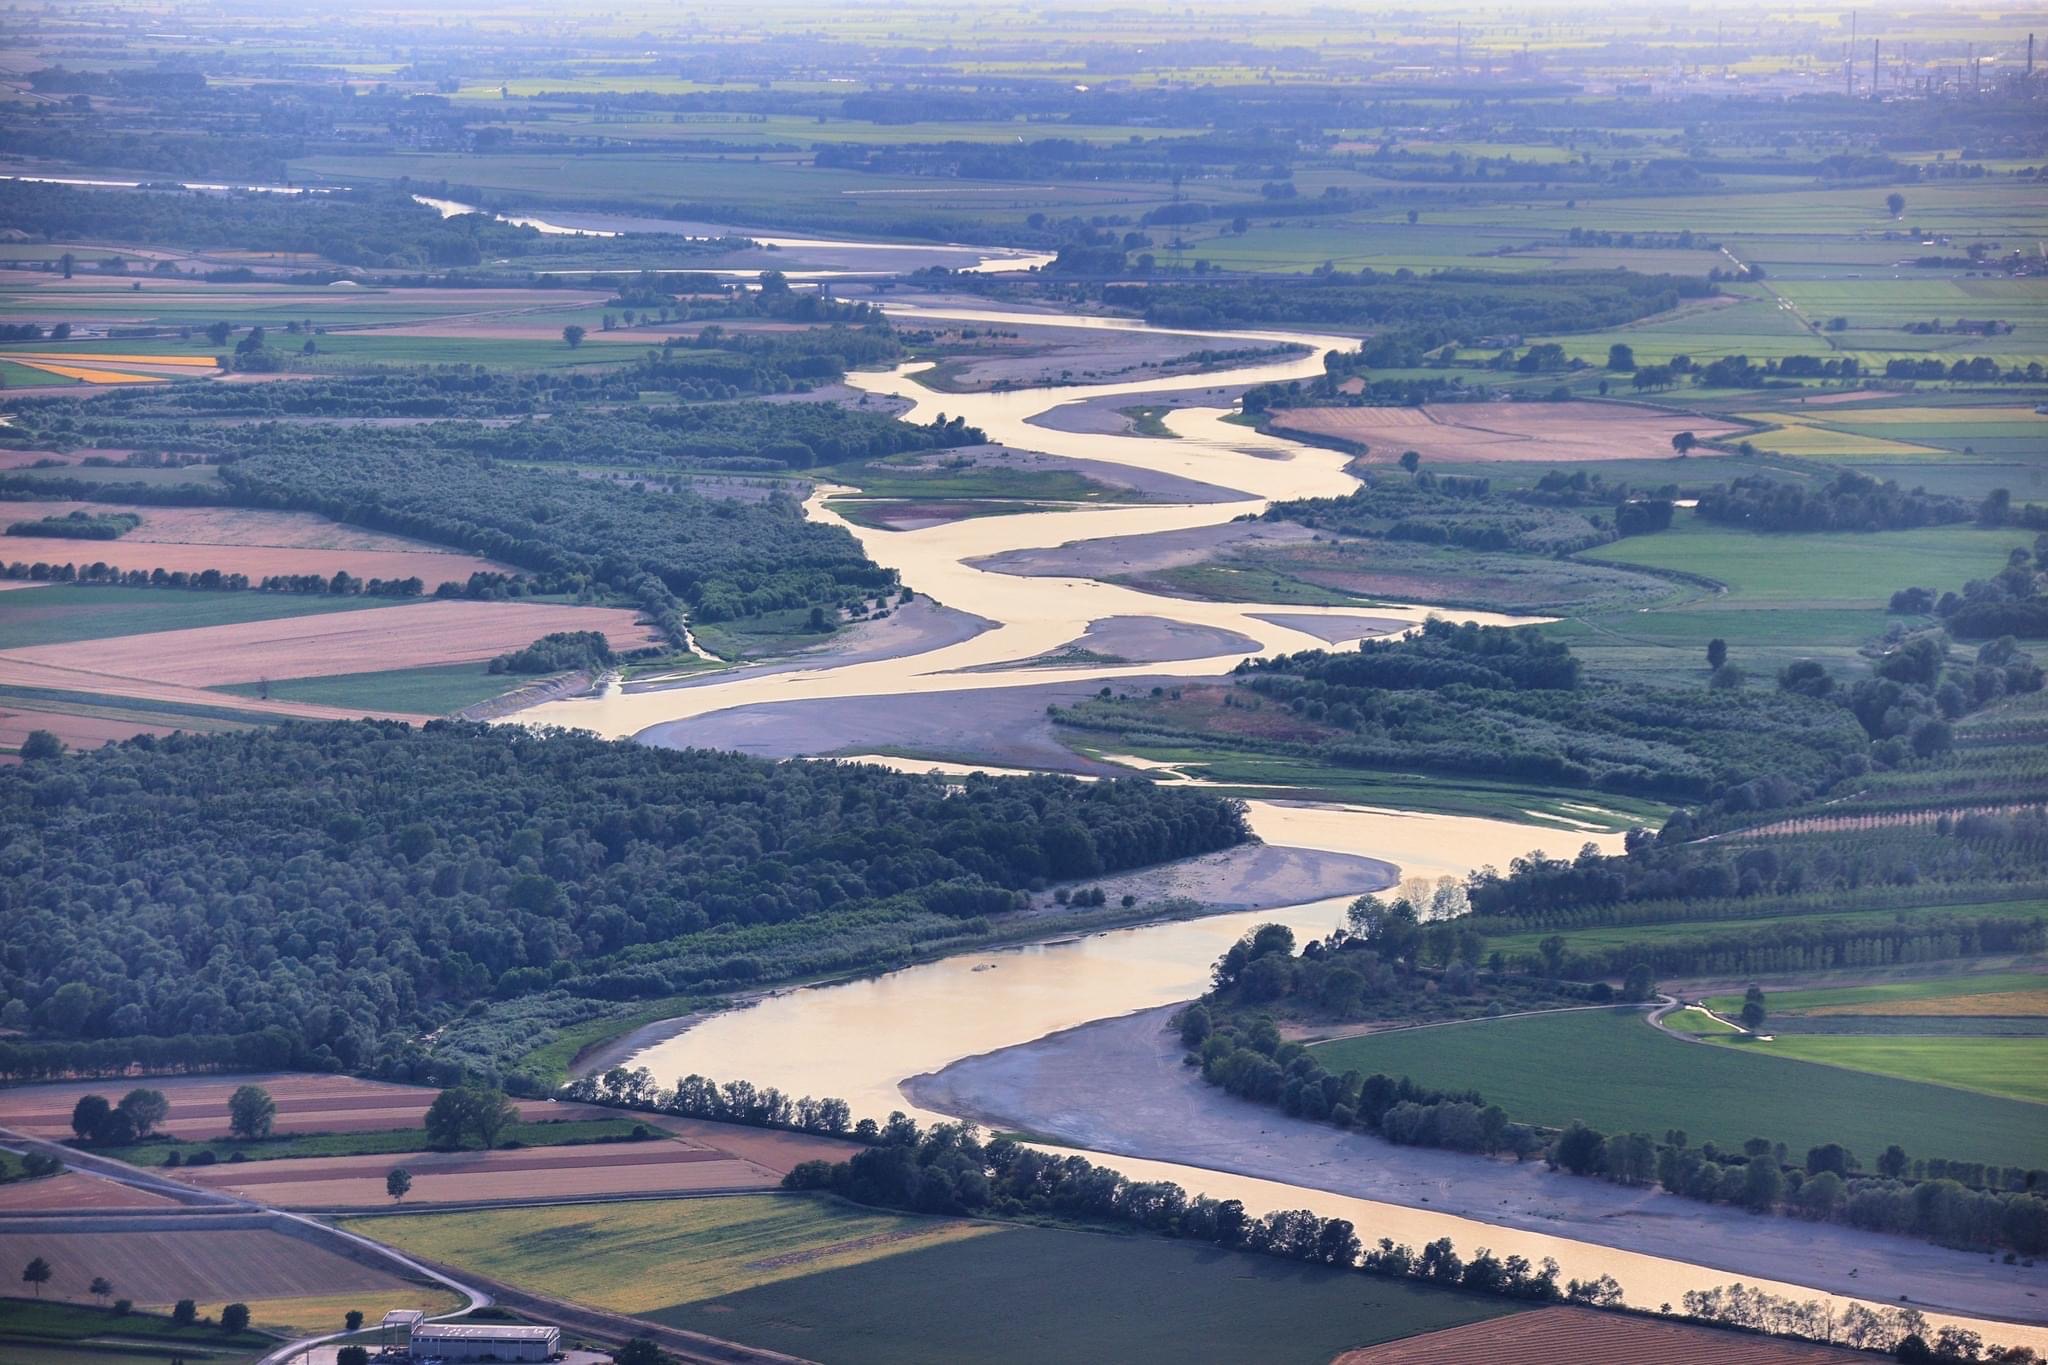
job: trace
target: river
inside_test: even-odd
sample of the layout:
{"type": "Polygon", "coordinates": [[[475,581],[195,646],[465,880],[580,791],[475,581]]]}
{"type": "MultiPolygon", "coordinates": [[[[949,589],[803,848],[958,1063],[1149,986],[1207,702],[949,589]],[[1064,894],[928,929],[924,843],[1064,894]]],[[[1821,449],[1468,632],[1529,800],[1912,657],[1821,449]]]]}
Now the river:
{"type": "MultiPolygon", "coordinates": [[[[917,384],[913,367],[849,377],[858,388],[911,401],[911,420],[958,414],[1006,446],[1161,471],[1239,492],[1240,501],[1104,506],[966,520],[904,532],[848,524],[833,511],[834,490],[820,489],[808,504],[812,516],[847,527],[875,561],[896,569],[918,592],[996,623],[989,631],[919,654],[655,690],[558,701],[522,713],[522,719],[631,737],[724,710],[779,702],[921,695],[1066,680],[1147,676],[1215,677],[1243,652],[1169,663],[1064,669],[1014,666],[1078,638],[1092,621],[1111,616],[1149,616],[1251,636],[1261,652],[1318,647],[1321,640],[1258,613],[1424,619],[1430,608],[1398,605],[1357,609],[1214,603],[1169,598],[1086,577],[1022,577],[977,566],[994,555],[1088,540],[1221,525],[1282,498],[1343,494],[1356,485],[1341,454],[1274,438],[1227,422],[1225,406],[1181,408],[1164,419],[1176,440],[1063,431],[1034,421],[1056,407],[1098,399],[1302,378],[1320,372],[1324,351],[1356,344],[1342,337],[1262,331],[1185,333],[1191,346],[1298,344],[1303,355],[1207,374],[993,393],[936,394],[917,384]]],[[[1256,923],[1284,921],[1302,938],[1336,927],[1347,897],[1308,904],[1154,925],[996,951],[970,952],[855,982],[787,992],[671,1031],[630,1058],[667,1084],[690,1072],[848,1100],[856,1114],[880,1117],[895,1109],[937,1120],[904,1096],[905,1079],[1089,1022],[1188,999],[1204,990],[1209,966],[1230,942],[1256,923]]],[[[1634,1304],[1653,1307],[1738,1279],[1781,1295],[1849,1302],[1794,1283],[1480,1221],[1210,1169],[1090,1153],[1134,1178],[1175,1180],[1191,1191],[1242,1199],[1251,1210],[1300,1206],[1351,1219],[1369,1240],[1384,1236],[1416,1244],[1447,1235],[1460,1247],[1557,1259],[1568,1278],[1613,1274],[1634,1304]]],[[[1612,851],[1620,836],[1471,818],[1263,801],[1250,803],[1254,829],[1270,844],[1375,855],[1421,875],[1456,874],[1536,848],[1567,856],[1588,841],[1612,851]]],[[[1002,326],[1125,329],[1143,324],[968,307],[891,307],[906,320],[940,317],[1002,326]]],[[[1899,1260],[2001,1278],[2021,1273],[1899,1240],[1899,1260]]],[[[1977,1320],[1988,1339],[2048,1348],[2048,1331],[1977,1320]]],[[[1918,1289],[1916,1277],[1874,1283],[1882,1303],[1918,1289]]],[[[1445,614],[1489,622],[1515,618],[1463,611],[1445,614]]],[[[2042,1315],[2023,1304],[2009,1315],[2038,1321],[2042,1315]]]]}

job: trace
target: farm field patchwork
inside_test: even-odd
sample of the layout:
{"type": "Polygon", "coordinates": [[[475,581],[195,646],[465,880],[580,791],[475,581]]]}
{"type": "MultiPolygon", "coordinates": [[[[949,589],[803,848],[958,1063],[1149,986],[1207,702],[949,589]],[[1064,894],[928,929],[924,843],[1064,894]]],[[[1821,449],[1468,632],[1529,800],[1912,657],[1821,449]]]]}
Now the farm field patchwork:
{"type": "Polygon", "coordinates": [[[148,1227],[126,1226],[118,1230],[0,1230],[0,1264],[19,1266],[40,1255],[49,1262],[54,1275],[43,1291],[44,1297],[88,1302],[90,1281],[102,1275],[114,1285],[116,1293],[144,1306],[168,1306],[183,1298],[212,1302],[323,1296],[348,1291],[402,1290],[409,1282],[270,1227],[262,1216],[213,1218],[203,1227],[191,1226],[191,1214],[154,1217],[148,1227]]]}
{"type": "Polygon", "coordinates": [[[1861,1357],[1843,1349],[1714,1329],[1697,1325],[1562,1306],[1551,1306],[1473,1324],[1450,1328],[1340,1355],[1332,1365],[1461,1365],[1479,1360],[1494,1365],[1634,1365],[1647,1361],[1694,1361],[1725,1365],[1846,1365],[1861,1357]]]}
{"type": "Polygon", "coordinates": [[[1896,1142],[1913,1154],[2034,1168],[2048,1162],[2048,1109],[2040,1105],[1762,1054],[1754,1049],[1698,1045],[1658,1033],[1635,1010],[1572,1012],[1394,1032],[1319,1045],[1315,1050],[1325,1069],[1410,1076],[1423,1085],[1474,1088],[1516,1120],[1563,1128],[1575,1119],[1606,1132],[1684,1128],[1694,1140],[1734,1146],[1755,1135],[1801,1150],[1833,1141],[1873,1154],[1896,1142]]]}
{"type": "Polygon", "coordinates": [[[347,1225],[404,1248],[552,1293],[766,1348],[812,1355],[829,1339],[835,1365],[978,1361],[1009,1365],[1060,1359],[1166,1363],[1259,1360],[1318,1365],[1348,1348],[1515,1311],[1512,1303],[1167,1240],[869,1212],[823,1199],[766,1196],[592,1208],[554,1208],[363,1220],[347,1225]]]}
{"type": "Polygon", "coordinates": [[[524,646],[549,633],[589,630],[604,632],[614,648],[628,651],[659,640],[629,609],[514,602],[427,601],[355,612],[289,618],[16,649],[8,654],[9,663],[118,679],[138,678],[195,688],[265,678],[304,678],[358,672],[368,661],[399,669],[484,660],[524,646]]]}
{"type": "Polygon", "coordinates": [[[1486,403],[1442,404],[1431,407],[1299,408],[1283,410],[1272,418],[1273,427],[1367,444],[1369,464],[1392,464],[1409,448],[1433,462],[1502,461],[1529,463],[1558,463],[1651,458],[1669,452],[1672,438],[1684,430],[1706,440],[1741,428],[1713,418],[1618,404],[1583,402],[1533,403],[1486,403]]]}
{"type": "Polygon", "coordinates": [[[169,631],[231,625],[340,611],[390,608],[392,599],[365,597],[163,588],[142,589],[72,584],[46,584],[34,590],[0,595],[0,651],[169,631]]]}
{"type": "Polygon", "coordinates": [[[229,1338],[214,1323],[202,1322],[182,1327],[161,1314],[136,1313],[120,1314],[103,1307],[60,1302],[0,1299],[0,1356],[11,1365],[156,1365],[181,1359],[193,1365],[250,1365],[276,1345],[274,1340],[250,1329],[229,1338]]]}

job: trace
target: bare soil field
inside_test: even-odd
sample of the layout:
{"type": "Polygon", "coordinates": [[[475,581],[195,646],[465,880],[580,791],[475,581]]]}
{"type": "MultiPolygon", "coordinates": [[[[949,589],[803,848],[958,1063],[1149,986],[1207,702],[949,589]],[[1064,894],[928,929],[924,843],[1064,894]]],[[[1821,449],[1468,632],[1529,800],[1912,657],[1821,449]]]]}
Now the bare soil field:
{"type": "Polygon", "coordinates": [[[639,1115],[652,1125],[682,1138],[783,1175],[807,1160],[843,1161],[863,1148],[850,1141],[811,1134],[720,1123],[674,1115],[639,1115]]]}
{"type": "Polygon", "coordinates": [[[1670,457],[1671,438],[1687,430],[1704,440],[1745,429],[1714,418],[1656,411],[1622,404],[1574,401],[1553,403],[1471,403],[1422,408],[1304,408],[1281,411],[1271,420],[1274,428],[1368,445],[1365,464],[1393,464],[1405,450],[1415,450],[1426,460],[1453,463],[1491,462],[1566,463],[1670,457]]]}
{"type": "MultiPolygon", "coordinates": [[[[32,1137],[57,1138],[70,1136],[70,1114],[79,1097],[96,1092],[114,1099],[139,1084],[162,1091],[170,1102],[170,1115],[160,1129],[174,1137],[195,1140],[229,1136],[227,1099],[241,1084],[256,1084],[270,1093],[277,1106],[275,1131],[280,1134],[381,1131],[419,1126],[436,1090],[340,1076],[293,1073],[261,1073],[230,1076],[184,1076],[69,1082],[0,1089],[0,1126],[32,1137]]],[[[609,1117],[610,1111],[540,1100],[517,1101],[522,1120],[609,1117]]]]}
{"type": "Polygon", "coordinates": [[[119,456],[127,452],[102,450],[62,452],[45,450],[10,450],[0,450],[0,469],[11,470],[32,468],[45,462],[54,462],[65,465],[76,465],[89,455],[119,456]]]}
{"type": "Polygon", "coordinates": [[[518,602],[436,601],[34,647],[8,653],[8,662],[107,674],[198,688],[264,679],[288,679],[486,661],[552,632],[602,630],[615,649],[630,650],[659,641],[631,610],[518,602]]]}
{"type": "Polygon", "coordinates": [[[414,1177],[406,1205],[487,1202],[645,1194],[673,1194],[772,1189],[778,1185],[783,1173],[679,1137],[638,1143],[474,1152],[289,1159],[181,1170],[177,1175],[188,1183],[288,1208],[386,1208],[393,1204],[384,1184],[393,1166],[404,1166],[414,1177]]]}
{"type": "Polygon", "coordinates": [[[179,1206],[174,1199],[115,1181],[75,1171],[68,1171],[55,1176],[0,1185],[0,1215],[25,1212],[142,1209],[175,1209],[179,1206]]]}
{"type": "Polygon", "coordinates": [[[1494,1365],[1636,1365],[1649,1361],[1711,1362],[1715,1365],[1840,1365],[1870,1357],[1860,1352],[1693,1325],[1555,1305],[1425,1334],[1342,1354],[1332,1365],[1463,1365],[1478,1360],[1494,1365]]]}
{"type": "Polygon", "coordinates": [[[69,747],[90,749],[145,733],[161,737],[173,732],[174,727],[144,724],[112,717],[55,711],[23,710],[0,704],[0,748],[17,750],[31,731],[44,730],[53,733],[69,747]]]}
{"type": "Polygon", "coordinates": [[[194,572],[211,569],[244,574],[257,580],[270,575],[332,573],[340,569],[362,579],[419,577],[430,591],[445,581],[465,581],[473,572],[513,572],[495,561],[386,534],[355,529],[308,513],[221,508],[163,508],[67,502],[13,504],[7,522],[65,515],[77,510],[138,515],[143,523],[116,541],[85,541],[53,537],[0,536],[0,560],[61,563],[104,562],[130,568],[194,572]]]}
{"type": "Polygon", "coordinates": [[[0,1231],[0,1263],[12,1268],[40,1255],[50,1263],[54,1276],[44,1288],[44,1297],[85,1301],[93,1277],[105,1276],[119,1295],[146,1306],[172,1303],[184,1297],[209,1302],[287,1298],[403,1287],[405,1281],[282,1233],[261,1227],[164,1228],[160,1218],[150,1227],[79,1231],[0,1231]]]}

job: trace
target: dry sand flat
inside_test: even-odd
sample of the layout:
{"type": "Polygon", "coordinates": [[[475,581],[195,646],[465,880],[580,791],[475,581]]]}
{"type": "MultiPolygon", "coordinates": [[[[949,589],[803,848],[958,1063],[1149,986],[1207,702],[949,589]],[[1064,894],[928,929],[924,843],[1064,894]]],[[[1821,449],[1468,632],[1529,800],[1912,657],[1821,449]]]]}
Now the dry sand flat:
{"type": "Polygon", "coordinates": [[[1289,409],[1274,415],[1274,428],[1367,444],[1367,463],[1392,464],[1410,448],[1427,460],[1450,462],[1579,462],[1670,457],[1672,437],[1684,430],[1706,439],[1743,430],[1740,426],[1712,418],[1612,403],[1576,401],[1552,403],[1483,402],[1416,408],[1359,407],[1289,409]]]}
{"type": "Polygon", "coordinates": [[[1712,1365],[1842,1365],[1871,1358],[1862,1352],[1576,1307],[1552,1306],[1425,1334],[1342,1354],[1332,1365],[1464,1365],[1482,1360],[1490,1365],[1637,1365],[1655,1361],[1708,1363],[1712,1365]]]}
{"type": "Polygon", "coordinates": [[[203,1302],[273,1299],[401,1287],[405,1281],[322,1248],[240,1218],[235,1226],[177,1227],[171,1218],[145,1218],[137,1225],[84,1231],[0,1230],[0,1265],[12,1269],[39,1255],[50,1263],[54,1276],[43,1292],[46,1297],[86,1301],[93,1277],[106,1276],[117,1294],[143,1305],[166,1304],[187,1297],[203,1302]]]}
{"type": "Polygon", "coordinates": [[[615,649],[628,650],[659,642],[651,628],[637,623],[634,610],[515,602],[435,601],[35,647],[11,652],[3,658],[14,663],[87,671],[199,688],[263,679],[289,679],[486,661],[552,632],[602,631],[615,649]]]}

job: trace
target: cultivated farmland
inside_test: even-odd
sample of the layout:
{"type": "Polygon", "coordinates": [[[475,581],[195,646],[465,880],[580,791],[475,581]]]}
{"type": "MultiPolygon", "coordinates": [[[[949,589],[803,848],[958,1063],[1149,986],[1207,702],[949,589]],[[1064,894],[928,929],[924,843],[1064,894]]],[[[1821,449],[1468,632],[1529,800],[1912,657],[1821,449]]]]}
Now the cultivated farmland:
{"type": "Polygon", "coordinates": [[[1017,1365],[1053,1360],[1112,1360],[1140,1365],[1259,1360],[1284,1365],[1320,1365],[1345,1348],[1513,1312],[1515,1303],[1167,1240],[871,1212],[823,1199],[757,1196],[676,1203],[546,1208],[364,1220],[350,1226],[409,1251],[466,1266],[540,1291],[763,1347],[815,1357],[828,1341],[834,1365],[975,1361],[1017,1365]]]}
{"type": "Polygon", "coordinates": [[[1873,1154],[1896,1142],[1913,1155],[2029,1167],[2048,1165],[2048,1106],[1672,1038],[1649,1027],[1636,1010],[1569,1012],[1384,1033],[1323,1044],[1313,1050],[1325,1069],[1410,1076],[1422,1085],[1475,1089],[1515,1120],[1562,1128],[1577,1119],[1605,1132],[1684,1129],[1696,1143],[1707,1140],[1731,1147],[1758,1135],[1800,1151],[1832,1141],[1873,1154]]]}
{"type": "Polygon", "coordinates": [[[1285,410],[1273,418],[1275,428],[1367,445],[1369,464],[1393,464],[1405,450],[1417,450],[1425,460],[1440,462],[1563,463],[1664,458],[1670,454],[1672,437],[1685,430],[1704,440],[1738,431],[1739,426],[1717,419],[1618,404],[1587,402],[1529,403],[1482,402],[1423,407],[1303,408],[1285,410]]]}
{"type": "Polygon", "coordinates": [[[1555,1306],[1426,1334],[1341,1355],[1333,1365],[1458,1365],[1481,1360],[1497,1365],[1629,1365],[1655,1360],[1712,1362],[1719,1365],[1843,1365],[1868,1357],[1841,1349],[1573,1307],[1555,1306]]]}
{"type": "Polygon", "coordinates": [[[354,1290],[397,1289],[407,1283],[392,1275],[270,1228],[258,1217],[213,1218],[203,1227],[189,1226],[191,1215],[173,1215],[119,1228],[56,1231],[13,1224],[0,1232],[0,1265],[20,1266],[36,1255],[48,1260],[54,1273],[44,1296],[83,1301],[95,1276],[110,1279],[118,1294],[145,1305],[170,1304],[181,1298],[209,1301],[292,1298],[354,1290]]]}

